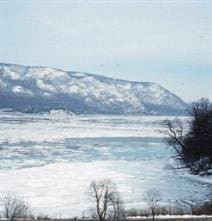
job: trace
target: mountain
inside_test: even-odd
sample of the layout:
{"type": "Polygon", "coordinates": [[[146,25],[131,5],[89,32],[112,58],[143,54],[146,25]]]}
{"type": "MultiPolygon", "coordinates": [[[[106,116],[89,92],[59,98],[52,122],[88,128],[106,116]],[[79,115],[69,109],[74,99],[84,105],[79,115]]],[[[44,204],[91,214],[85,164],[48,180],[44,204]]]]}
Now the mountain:
{"type": "Polygon", "coordinates": [[[35,67],[0,63],[0,109],[9,108],[23,112],[34,112],[45,111],[53,109],[64,109],[69,110],[75,113],[100,114],[184,114],[187,107],[184,101],[158,84],[150,82],[133,82],[105,77],[103,76],[78,72],[69,72],[47,67],[35,67]]]}

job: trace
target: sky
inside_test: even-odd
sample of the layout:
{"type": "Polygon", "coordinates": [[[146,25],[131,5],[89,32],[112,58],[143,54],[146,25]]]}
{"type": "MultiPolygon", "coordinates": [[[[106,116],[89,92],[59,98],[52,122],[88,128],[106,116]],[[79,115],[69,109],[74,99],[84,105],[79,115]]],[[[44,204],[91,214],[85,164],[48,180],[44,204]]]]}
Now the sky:
{"type": "Polygon", "coordinates": [[[194,101],[202,97],[206,97],[212,100],[212,1],[200,0],[165,0],[161,1],[141,0],[0,0],[0,62],[26,65],[55,67],[65,70],[86,72],[134,81],[148,81],[158,83],[182,98],[187,102],[194,101]]]}

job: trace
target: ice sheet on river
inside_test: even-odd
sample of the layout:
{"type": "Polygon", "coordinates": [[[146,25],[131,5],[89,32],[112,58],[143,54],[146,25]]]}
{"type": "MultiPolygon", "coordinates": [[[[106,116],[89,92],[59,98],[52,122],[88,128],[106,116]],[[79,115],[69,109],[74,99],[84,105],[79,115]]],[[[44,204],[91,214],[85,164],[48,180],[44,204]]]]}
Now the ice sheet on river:
{"type": "MultiPolygon", "coordinates": [[[[155,188],[159,190],[165,200],[170,199],[189,198],[204,199],[209,191],[210,178],[205,179],[189,175],[186,171],[169,169],[170,165],[175,165],[172,148],[165,146],[163,135],[158,131],[164,129],[164,120],[169,117],[157,116],[72,116],[66,113],[42,114],[34,114],[6,113],[2,112],[0,116],[0,192],[14,192],[19,194],[23,194],[30,203],[36,213],[50,214],[57,216],[81,215],[83,211],[88,210],[89,204],[87,200],[86,191],[91,181],[95,179],[111,178],[116,182],[127,207],[140,207],[142,203],[143,193],[150,188],[155,188]]],[[[186,122],[188,118],[181,118],[186,122]]]]}

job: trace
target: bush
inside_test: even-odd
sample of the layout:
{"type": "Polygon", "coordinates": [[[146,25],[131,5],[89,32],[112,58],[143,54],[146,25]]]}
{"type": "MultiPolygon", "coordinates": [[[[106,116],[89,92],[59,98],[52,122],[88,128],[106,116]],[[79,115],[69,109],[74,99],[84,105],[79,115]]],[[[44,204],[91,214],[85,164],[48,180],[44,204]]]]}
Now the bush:
{"type": "Polygon", "coordinates": [[[3,216],[5,218],[10,221],[13,221],[17,219],[18,218],[26,218],[30,216],[31,218],[30,210],[28,205],[22,197],[15,196],[10,194],[5,194],[0,198],[3,216]]]}
{"type": "Polygon", "coordinates": [[[208,215],[212,215],[212,201],[208,201],[210,202],[206,202],[199,206],[194,207],[193,210],[193,214],[196,215],[201,215],[203,214],[208,215]]]}

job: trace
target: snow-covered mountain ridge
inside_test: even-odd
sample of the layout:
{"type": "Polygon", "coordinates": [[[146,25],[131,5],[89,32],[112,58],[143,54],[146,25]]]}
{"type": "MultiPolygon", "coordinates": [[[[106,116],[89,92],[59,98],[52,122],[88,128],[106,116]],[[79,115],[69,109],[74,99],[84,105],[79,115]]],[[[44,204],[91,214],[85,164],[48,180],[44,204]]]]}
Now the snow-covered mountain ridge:
{"type": "Polygon", "coordinates": [[[34,67],[0,63],[0,108],[11,108],[15,110],[25,112],[30,111],[44,111],[54,109],[66,109],[76,113],[99,114],[184,114],[187,107],[183,100],[159,85],[151,82],[133,82],[105,77],[103,76],[77,72],[68,72],[53,68],[43,67],[34,67]]]}

